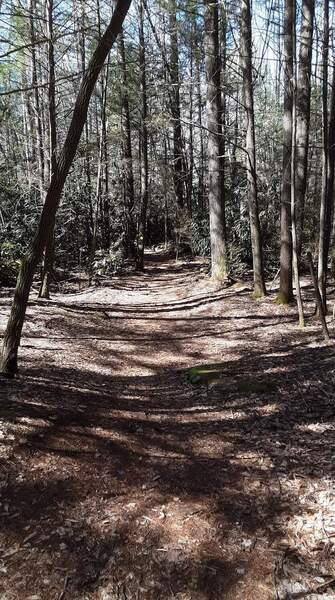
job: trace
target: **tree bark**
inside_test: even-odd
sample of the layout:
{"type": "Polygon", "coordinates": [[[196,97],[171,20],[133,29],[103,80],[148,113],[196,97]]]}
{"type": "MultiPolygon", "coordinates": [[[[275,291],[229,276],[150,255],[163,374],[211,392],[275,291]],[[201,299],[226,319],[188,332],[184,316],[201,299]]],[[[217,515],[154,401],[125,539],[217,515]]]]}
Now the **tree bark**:
{"type": "MultiPolygon", "coordinates": [[[[55,92],[55,67],[54,52],[53,29],[53,0],[48,0],[47,5],[47,26],[48,48],[48,106],[49,128],[49,152],[50,156],[49,163],[49,181],[51,182],[52,175],[56,168],[56,156],[57,134],[56,115],[55,92]]],[[[52,275],[54,265],[55,249],[55,222],[52,227],[51,232],[46,244],[41,285],[39,293],[39,297],[48,299],[50,296],[50,282],[52,275]]]]}
{"type": "Polygon", "coordinates": [[[141,93],[142,99],[141,122],[140,140],[141,162],[141,208],[138,235],[138,242],[136,264],[137,270],[144,271],[144,253],[146,233],[147,212],[148,202],[148,143],[147,120],[148,115],[147,96],[146,67],[145,39],[144,32],[144,11],[143,0],[140,0],[139,7],[139,38],[140,50],[139,57],[140,61],[141,93]]]}
{"type": "Polygon", "coordinates": [[[280,286],[277,301],[280,303],[286,304],[293,301],[292,272],[292,245],[291,222],[291,163],[292,141],[292,128],[293,84],[293,32],[294,4],[295,0],[285,0],[284,33],[284,107],[283,130],[283,154],[282,173],[281,196],[281,219],[280,242],[280,286]]]}
{"type": "Polygon", "coordinates": [[[252,69],[252,36],[251,17],[250,0],[241,0],[241,26],[240,49],[240,61],[243,78],[243,87],[244,105],[246,125],[246,146],[245,144],[249,210],[254,280],[254,297],[261,297],[265,295],[266,291],[264,278],[262,244],[258,205],[255,136],[253,86],[252,69]]]}
{"type": "Polygon", "coordinates": [[[311,252],[307,252],[307,259],[309,263],[311,276],[314,289],[316,302],[318,313],[322,328],[325,340],[328,344],[330,342],[330,338],[325,316],[324,308],[317,278],[316,274],[314,270],[313,260],[311,252]]]}
{"type": "Polygon", "coordinates": [[[44,250],[47,240],[50,235],[65,182],[75,155],[85,123],[90,99],[98,77],[106,58],[120,31],[132,0],[118,0],[114,12],[105,32],[99,41],[85,72],[79,90],[66,139],[57,161],[46,196],[39,224],[34,239],[23,260],[18,279],[10,315],[4,337],[0,370],[3,375],[12,376],[17,372],[17,357],[29,294],[35,270],[44,250]]]}
{"type": "Polygon", "coordinates": [[[31,62],[32,76],[31,80],[33,89],[34,107],[36,130],[38,166],[39,174],[39,183],[41,202],[43,202],[44,196],[45,168],[45,161],[43,141],[43,132],[42,115],[38,84],[37,60],[36,55],[36,49],[35,45],[36,41],[34,17],[34,13],[36,10],[36,0],[29,0],[29,22],[30,30],[31,52],[31,62]]]}
{"type": "Polygon", "coordinates": [[[204,40],[207,88],[207,99],[206,106],[207,118],[208,140],[207,152],[208,156],[208,193],[210,224],[211,258],[211,274],[214,279],[225,280],[228,274],[227,263],[227,255],[225,230],[224,178],[221,170],[222,164],[220,149],[222,151],[222,126],[221,122],[222,116],[221,85],[220,77],[221,69],[219,38],[219,22],[218,1],[205,0],[205,36],[204,40]]]}
{"type": "Polygon", "coordinates": [[[171,109],[173,124],[173,174],[175,195],[178,208],[183,208],[185,201],[185,192],[184,187],[185,179],[185,175],[183,171],[183,153],[182,130],[180,116],[180,88],[179,67],[178,34],[176,0],[172,0],[170,11],[170,67],[171,89],[171,109]]]}
{"type": "Polygon", "coordinates": [[[315,4],[315,0],[303,0],[302,7],[301,37],[299,55],[299,64],[296,95],[296,201],[297,231],[297,244],[298,260],[300,257],[302,248],[304,221],[304,210],[307,181],[308,153],[309,145],[310,107],[310,86],[314,14],[315,4]]]}
{"type": "MultiPolygon", "coordinates": [[[[331,213],[326,230],[326,244],[329,246],[334,244],[335,235],[331,241],[332,225],[333,224],[333,231],[335,231],[335,225],[333,223],[334,211],[333,200],[334,196],[335,154],[335,62],[332,68],[332,85],[330,105],[329,127],[328,129],[329,133],[328,148],[329,152],[327,194],[328,196],[327,203],[330,208],[331,213]]],[[[331,254],[332,260],[332,268],[335,258],[335,252],[333,247],[331,254]]],[[[335,273],[335,268],[331,270],[335,273]]]]}
{"type": "Polygon", "coordinates": [[[327,280],[327,271],[329,247],[329,238],[326,232],[330,230],[331,208],[331,199],[328,194],[329,147],[328,124],[328,66],[329,44],[329,0],[324,0],[324,25],[322,54],[323,58],[322,71],[323,75],[322,80],[322,115],[323,119],[322,162],[322,184],[320,208],[319,242],[318,255],[318,283],[322,304],[324,314],[327,314],[326,290],[327,280]]]}
{"type": "Polygon", "coordinates": [[[293,17],[293,32],[292,36],[293,40],[293,77],[292,81],[293,93],[292,116],[292,143],[291,166],[291,217],[292,239],[292,258],[293,274],[295,285],[300,328],[304,328],[304,315],[299,273],[299,263],[298,246],[296,220],[296,167],[297,133],[296,95],[297,82],[296,71],[296,63],[295,59],[296,49],[296,6],[294,0],[293,17]]]}
{"type": "Polygon", "coordinates": [[[192,215],[193,211],[193,183],[194,161],[194,140],[193,129],[194,107],[193,91],[194,87],[193,81],[194,79],[194,32],[195,26],[194,19],[192,19],[192,28],[190,44],[189,69],[190,86],[189,87],[190,98],[189,105],[189,131],[188,148],[189,160],[187,182],[187,202],[189,215],[192,215]]]}
{"type": "Polygon", "coordinates": [[[122,119],[123,139],[124,179],[126,218],[126,240],[125,242],[127,254],[133,257],[135,256],[135,247],[136,229],[133,215],[135,198],[132,151],[131,126],[129,104],[128,83],[126,59],[123,32],[118,39],[119,52],[121,61],[122,80],[121,101],[122,119]]]}
{"type": "MultiPolygon", "coordinates": [[[[91,256],[93,243],[94,218],[93,213],[93,204],[92,200],[93,196],[90,153],[89,144],[89,125],[87,119],[84,128],[85,152],[84,162],[85,180],[84,190],[85,194],[85,199],[87,203],[86,220],[86,233],[88,256],[91,256]]],[[[75,4],[75,8],[77,12],[78,43],[78,69],[84,77],[86,69],[86,50],[85,27],[85,17],[84,0],[79,0],[75,4]]]]}
{"type": "Polygon", "coordinates": [[[203,123],[202,108],[201,77],[201,49],[196,49],[195,57],[196,81],[196,90],[197,108],[197,112],[199,128],[199,142],[200,146],[199,150],[200,156],[199,155],[198,178],[198,206],[201,212],[205,209],[205,204],[204,197],[205,199],[204,186],[204,165],[205,161],[204,156],[204,145],[203,123]]]}

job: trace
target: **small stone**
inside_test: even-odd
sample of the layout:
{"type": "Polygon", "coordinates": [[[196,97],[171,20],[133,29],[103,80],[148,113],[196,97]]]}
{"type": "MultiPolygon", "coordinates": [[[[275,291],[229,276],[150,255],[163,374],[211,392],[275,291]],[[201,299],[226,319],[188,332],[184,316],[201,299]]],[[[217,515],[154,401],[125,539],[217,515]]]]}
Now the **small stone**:
{"type": "Polygon", "coordinates": [[[251,539],[243,539],[242,544],[241,542],[241,547],[246,550],[251,548],[252,544],[253,543],[251,539]]]}

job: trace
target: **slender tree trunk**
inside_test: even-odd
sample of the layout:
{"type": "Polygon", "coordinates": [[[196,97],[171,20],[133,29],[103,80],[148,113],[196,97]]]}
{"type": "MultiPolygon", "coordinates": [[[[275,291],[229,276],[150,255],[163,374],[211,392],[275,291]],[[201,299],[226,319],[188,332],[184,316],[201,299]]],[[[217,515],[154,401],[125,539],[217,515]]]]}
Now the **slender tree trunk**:
{"type": "MultiPolygon", "coordinates": [[[[94,239],[94,244],[96,247],[96,242],[98,219],[99,211],[100,213],[102,248],[107,251],[110,249],[110,231],[109,196],[109,180],[107,134],[107,94],[109,74],[109,56],[106,66],[101,75],[101,87],[100,118],[101,124],[99,164],[99,180],[98,189],[97,206],[94,239]]],[[[97,0],[97,16],[99,39],[102,35],[101,24],[101,13],[100,0],[97,0]]]]}
{"type": "Polygon", "coordinates": [[[325,316],[323,304],[318,282],[316,274],[314,269],[313,260],[311,252],[307,252],[307,259],[309,263],[312,282],[314,287],[315,297],[317,309],[322,327],[323,332],[326,343],[330,343],[330,338],[325,316]]]}
{"type": "Polygon", "coordinates": [[[205,53],[207,88],[207,101],[206,105],[208,137],[208,190],[210,225],[211,255],[211,274],[214,279],[223,280],[227,278],[227,256],[225,234],[225,214],[223,179],[221,170],[222,162],[220,156],[222,132],[221,120],[222,116],[221,89],[220,80],[221,66],[219,40],[219,25],[218,2],[211,0],[205,0],[205,53]]]}
{"type": "Polygon", "coordinates": [[[148,205],[148,144],[147,121],[148,114],[147,97],[146,66],[145,40],[144,31],[144,11],[143,0],[140,0],[139,7],[139,40],[140,48],[139,57],[140,63],[141,93],[142,101],[141,124],[140,140],[141,162],[141,208],[138,233],[138,242],[136,266],[138,270],[144,271],[144,253],[146,234],[147,211],[148,205]]]}
{"type": "Polygon", "coordinates": [[[234,133],[233,137],[232,150],[232,156],[231,179],[231,187],[233,191],[238,185],[238,177],[237,179],[238,172],[237,149],[239,133],[239,98],[237,94],[235,105],[234,133]]]}
{"type": "MultiPolygon", "coordinates": [[[[329,134],[328,147],[329,151],[328,172],[327,195],[328,195],[327,204],[330,208],[331,213],[330,218],[325,223],[329,225],[326,229],[326,247],[332,245],[333,246],[335,237],[331,241],[332,226],[334,215],[334,208],[333,204],[334,192],[335,159],[335,62],[332,68],[332,85],[330,105],[329,127],[328,130],[329,134]]],[[[331,254],[332,258],[332,272],[335,273],[335,269],[333,269],[335,258],[335,251],[334,247],[331,254]]],[[[335,223],[333,226],[333,230],[335,230],[335,223]]]]}
{"type": "Polygon", "coordinates": [[[43,140],[43,132],[42,115],[38,84],[38,78],[37,63],[35,41],[36,43],[35,24],[36,0],[30,0],[29,5],[29,20],[30,30],[31,52],[32,83],[34,99],[34,107],[37,142],[37,153],[39,169],[39,184],[41,199],[42,203],[44,198],[45,162],[43,140]]]}
{"type": "Polygon", "coordinates": [[[178,208],[184,208],[185,198],[184,188],[185,178],[183,170],[183,154],[182,131],[180,116],[180,90],[179,67],[178,34],[177,15],[176,0],[172,0],[170,8],[170,67],[171,89],[171,109],[173,124],[173,163],[174,185],[175,195],[178,208]]]}
{"type": "Polygon", "coordinates": [[[107,136],[107,98],[109,75],[109,69],[110,65],[108,56],[106,67],[106,70],[103,85],[103,92],[101,100],[102,137],[102,169],[103,189],[101,205],[102,227],[102,246],[104,250],[108,251],[110,247],[110,210],[109,187],[109,162],[107,136]]]}
{"type": "Polygon", "coordinates": [[[252,70],[252,38],[251,19],[250,0],[241,0],[241,38],[240,43],[241,65],[243,77],[243,87],[244,103],[246,126],[246,163],[248,187],[248,194],[251,238],[253,262],[254,284],[254,297],[261,297],[265,295],[266,291],[264,279],[262,246],[261,231],[259,218],[256,164],[254,108],[252,70]]]}
{"type": "Polygon", "coordinates": [[[329,225],[331,217],[331,207],[329,203],[332,199],[328,195],[328,189],[329,151],[328,120],[328,66],[329,44],[329,0],[324,0],[324,21],[323,44],[322,52],[323,60],[322,71],[323,75],[322,88],[322,105],[323,127],[322,169],[322,184],[320,208],[319,242],[318,257],[318,283],[324,314],[327,314],[326,290],[327,278],[327,270],[329,247],[329,238],[326,233],[330,229],[329,225]]]}
{"type": "Polygon", "coordinates": [[[293,298],[292,275],[292,244],[291,221],[291,163],[292,141],[292,118],[293,90],[292,86],[293,78],[293,20],[295,12],[294,7],[295,0],[285,0],[284,33],[284,107],[283,130],[283,159],[281,193],[281,222],[280,245],[280,284],[279,293],[277,299],[279,303],[286,304],[292,302],[293,298]]]}
{"type": "MultiPolygon", "coordinates": [[[[35,150],[33,138],[33,130],[32,123],[30,102],[29,95],[23,92],[21,94],[23,110],[23,126],[25,142],[25,149],[26,169],[28,188],[28,192],[30,195],[32,184],[32,175],[31,164],[34,160],[34,154],[35,150]]],[[[25,72],[23,70],[22,79],[23,87],[27,87],[27,81],[25,72]]]]}
{"type": "Polygon", "coordinates": [[[164,245],[166,250],[168,246],[168,223],[169,217],[168,194],[169,181],[168,172],[168,150],[167,135],[164,138],[164,172],[163,176],[164,186],[164,245]]]}
{"type": "Polygon", "coordinates": [[[192,215],[193,209],[193,182],[194,160],[194,145],[193,124],[194,102],[193,94],[194,84],[193,82],[194,78],[194,48],[193,46],[194,20],[192,20],[192,37],[190,43],[191,44],[190,51],[190,65],[189,69],[190,81],[190,85],[189,90],[190,94],[189,111],[189,142],[188,147],[189,159],[187,192],[188,200],[188,211],[190,215],[192,215]]]}
{"type": "Polygon", "coordinates": [[[133,215],[135,198],[132,152],[131,126],[129,105],[128,84],[127,70],[125,50],[123,34],[121,34],[118,39],[119,51],[121,61],[122,79],[121,102],[123,133],[123,147],[124,169],[125,206],[126,212],[126,249],[129,256],[135,257],[135,247],[136,229],[133,215]]]}
{"type": "MultiPolygon", "coordinates": [[[[97,141],[98,145],[98,158],[95,193],[95,199],[93,209],[93,228],[90,259],[89,262],[89,272],[90,276],[92,278],[95,255],[97,246],[97,242],[99,218],[101,211],[102,180],[103,166],[103,114],[100,115],[100,124],[98,118],[98,108],[96,104],[96,118],[97,128],[99,132],[97,141]]],[[[103,77],[101,84],[102,84],[101,94],[103,99],[105,92],[105,82],[103,77]]]]}
{"type": "Polygon", "coordinates": [[[202,105],[201,80],[201,58],[200,49],[197,49],[196,54],[196,61],[195,65],[196,71],[196,85],[197,109],[199,128],[199,133],[200,151],[198,173],[198,205],[200,210],[204,210],[205,205],[204,198],[204,165],[205,161],[204,156],[204,141],[203,128],[202,105]]]}
{"type": "Polygon", "coordinates": [[[297,82],[296,99],[296,190],[297,246],[298,258],[300,258],[302,247],[302,243],[304,223],[304,210],[307,180],[308,155],[309,141],[310,107],[310,88],[313,32],[313,27],[315,0],[303,0],[302,7],[301,37],[299,55],[299,66],[297,82]]]}
{"type": "Polygon", "coordinates": [[[295,286],[299,318],[299,324],[300,328],[304,328],[304,316],[299,274],[299,265],[298,246],[296,220],[296,161],[297,133],[296,92],[297,88],[296,65],[295,57],[296,51],[296,9],[294,1],[293,20],[293,61],[293,78],[292,82],[293,92],[292,115],[292,141],[291,164],[291,216],[292,238],[292,254],[293,274],[295,286]]]}
{"type": "Polygon", "coordinates": [[[118,0],[110,22],[103,36],[99,41],[86,70],[80,86],[66,140],[59,155],[45,200],[39,224],[34,239],[23,260],[18,279],[10,315],[4,337],[2,350],[1,373],[12,377],[17,370],[17,357],[29,294],[35,270],[44,250],[47,240],[51,233],[56,213],[67,176],[75,156],[86,119],[90,99],[98,77],[106,58],[120,31],[132,0],[118,0]]]}
{"type": "MultiPolygon", "coordinates": [[[[86,120],[84,128],[85,154],[84,160],[85,180],[84,190],[85,192],[85,199],[87,204],[86,219],[86,232],[88,256],[91,256],[92,252],[93,238],[94,222],[92,196],[93,198],[92,187],[91,165],[89,143],[90,136],[89,133],[89,122],[86,120]]],[[[81,72],[83,78],[86,68],[86,51],[85,28],[85,17],[84,0],[78,0],[78,4],[74,4],[77,9],[77,26],[79,31],[78,36],[78,67],[81,72]]]]}
{"type": "MultiPolygon", "coordinates": [[[[48,106],[49,128],[49,152],[50,156],[49,167],[49,181],[51,181],[52,176],[56,168],[56,156],[57,136],[56,115],[55,92],[55,67],[54,52],[53,29],[53,0],[48,0],[47,5],[47,26],[48,48],[48,106]]],[[[42,276],[42,280],[39,295],[42,298],[50,298],[50,282],[52,275],[54,265],[55,247],[55,232],[54,234],[55,223],[54,223],[49,237],[46,244],[42,276]]]]}

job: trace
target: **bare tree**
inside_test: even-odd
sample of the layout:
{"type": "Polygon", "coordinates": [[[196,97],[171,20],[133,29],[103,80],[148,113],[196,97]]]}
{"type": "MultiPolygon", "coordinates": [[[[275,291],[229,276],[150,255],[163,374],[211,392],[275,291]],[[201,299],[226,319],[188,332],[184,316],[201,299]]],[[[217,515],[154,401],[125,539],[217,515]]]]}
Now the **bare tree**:
{"type": "Polygon", "coordinates": [[[36,0],[29,0],[29,21],[31,50],[31,81],[33,90],[34,104],[34,110],[36,133],[38,162],[39,184],[41,199],[43,201],[44,194],[45,172],[45,157],[43,139],[43,126],[41,105],[40,98],[40,91],[38,85],[39,80],[38,75],[36,49],[36,35],[35,31],[36,5],[36,0]]]}
{"type": "Polygon", "coordinates": [[[124,187],[126,218],[126,250],[128,255],[134,256],[135,252],[135,244],[136,232],[133,213],[135,197],[134,192],[134,178],[133,169],[132,148],[131,127],[129,103],[128,82],[126,58],[123,32],[121,32],[118,41],[119,54],[121,61],[122,79],[121,100],[123,140],[123,156],[124,164],[123,168],[124,178],[124,187]]]}
{"type": "Polygon", "coordinates": [[[284,106],[283,129],[283,159],[281,193],[281,220],[280,243],[280,286],[277,301],[286,304],[293,300],[292,276],[292,245],[291,222],[291,162],[292,140],[292,117],[293,95],[293,32],[294,4],[295,0],[285,0],[284,33],[284,106]]]}
{"type": "Polygon", "coordinates": [[[323,58],[322,73],[322,114],[323,118],[322,171],[322,186],[320,208],[319,242],[318,257],[318,283],[322,304],[324,314],[327,313],[326,291],[327,275],[327,268],[329,248],[329,235],[326,234],[330,229],[329,225],[331,217],[331,198],[328,194],[328,181],[329,160],[328,109],[328,71],[329,39],[329,0],[324,0],[324,20],[323,43],[322,54],[323,58]]]}
{"type": "MultiPolygon", "coordinates": [[[[56,113],[55,88],[55,66],[54,51],[53,28],[53,0],[48,0],[47,5],[47,15],[46,20],[47,24],[48,50],[48,104],[49,138],[49,181],[51,182],[52,175],[56,168],[56,154],[57,136],[56,113]]],[[[55,246],[55,241],[54,224],[46,244],[44,262],[43,266],[42,279],[39,295],[42,298],[50,298],[50,281],[52,274],[54,264],[55,246]]]]}
{"type": "Polygon", "coordinates": [[[291,216],[292,238],[292,254],[293,274],[295,286],[299,318],[299,325],[302,329],[304,326],[304,317],[303,306],[300,282],[299,271],[298,242],[297,236],[296,213],[296,176],[297,171],[296,167],[297,145],[297,86],[296,63],[295,57],[296,51],[296,13],[295,0],[294,1],[293,18],[292,23],[293,53],[294,57],[293,62],[293,77],[292,81],[293,91],[292,116],[292,145],[291,168],[291,216]]]}
{"type": "Polygon", "coordinates": [[[309,138],[310,114],[310,93],[311,87],[310,83],[311,73],[312,46],[313,36],[313,25],[315,4],[315,0],[303,0],[302,5],[302,14],[300,38],[299,61],[296,95],[296,204],[297,226],[297,246],[298,258],[300,258],[302,246],[302,241],[304,222],[304,209],[307,180],[308,152],[309,138]]]}
{"type": "Polygon", "coordinates": [[[241,24],[240,47],[240,62],[243,78],[243,100],[245,113],[246,131],[246,144],[245,144],[249,210],[252,249],[254,282],[254,297],[261,297],[265,295],[266,291],[264,279],[263,260],[261,232],[258,205],[255,134],[254,115],[253,80],[252,73],[252,33],[250,0],[241,0],[241,24]]]}
{"type": "Polygon", "coordinates": [[[210,224],[211,256],[211,274],[214,279],[223,280],[227,278],[227,256],[225,232],[224,178],[221,170],[222,164],[221,153],[223,146],[221,141],[222,135],[222,110],[221,87],[221,67],[219,37],[219,13],[217,0],[205,0],[205,54],[207,89],[207,100],[206,104],[208,139],[207,153],[208,157],[208,193],[210,224]]]}
{"type": "Polygon", "coordinates": [[[141,125],[140,138],[141,160],[141,208],[139,224],[137,256],[136,263],[137,269],[144,270],[144,254],[146,230],[148,195],[148,143],[147,120],[148,113],[147,98],[146,63],[144,27],[144,11],[143,0],[140,0],[139,7],[139,36],[140,52],[139,56],[140,62],[141,84],[141,125]]]}
{"type": "Polygon", "coordinates": [[[170,33],[170,68],[169,68],[171,84],[171,99],[170,101],[173,124],[173,163],[174,185],[176,201],[179,208],[183,208],[185,201],[185,176],[183,166],[183,148],[182,131],[180,115],[180,88],[179,65],[178,36],[177,8],[176,0],[172,0],[170,7],[169,23],[170,33]]]}

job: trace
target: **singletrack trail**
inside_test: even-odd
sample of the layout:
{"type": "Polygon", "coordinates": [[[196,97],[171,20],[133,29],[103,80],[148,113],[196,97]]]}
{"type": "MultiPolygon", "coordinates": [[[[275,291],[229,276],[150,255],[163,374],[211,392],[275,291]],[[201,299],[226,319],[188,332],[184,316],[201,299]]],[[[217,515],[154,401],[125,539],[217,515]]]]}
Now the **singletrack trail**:
{"type": "MultiPolygon", "coordinates": [[[[247,285],[222,287],[205,276],[203,260],[177,263],[159,254],[146,255],[146,273],[112,278],[105,285],[72,294],[54,294],[51,301],[40,301],[32,293],[20,353],[21,370],[18,379],[0,381],[0,600],[175,600],[256,600],[300,597],[335,599],[335,524],[334,345],[324,346],[319,325],[310,318],[304,332],[298,329],[295,307],[285,308],[274,304],[275,292],[260,301],[252,300],[247,285]],[[220,381],[190,382],[187,375],[190,368],[206,364],[217,365],[220,381]]],[[[10,297],[0,298],[2,333],[8,316],[10,297]]],[[[311,289],[304,287],[307,312],[312,313],[311,289]]]]}

